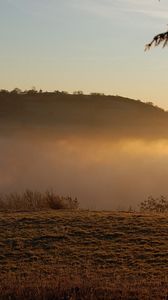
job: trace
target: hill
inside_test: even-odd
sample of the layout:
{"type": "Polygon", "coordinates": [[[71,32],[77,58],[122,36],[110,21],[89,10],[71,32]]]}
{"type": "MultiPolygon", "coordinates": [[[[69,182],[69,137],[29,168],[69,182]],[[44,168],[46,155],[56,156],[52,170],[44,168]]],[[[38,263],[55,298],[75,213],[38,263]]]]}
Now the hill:
{"type": "Polygon", "coordinates": [[[144,103],[140,101],[117,96],[108,96],[96,94],[87,95],[79,94],[67,94],[63,92],[47,93],[18,93],[0,92],[0,122],[1,134],[12,131],[18,132],[24,129],[27,130],[35,129],[44,131],[49,129],[60,134],[77,134],[82,133],[87,135],[92,133],[97,134],[101,133],[113,136],[139,137],[164,138],[168,138],[168,113],[162,109],[152,105],[151,103],[144,103]]]}

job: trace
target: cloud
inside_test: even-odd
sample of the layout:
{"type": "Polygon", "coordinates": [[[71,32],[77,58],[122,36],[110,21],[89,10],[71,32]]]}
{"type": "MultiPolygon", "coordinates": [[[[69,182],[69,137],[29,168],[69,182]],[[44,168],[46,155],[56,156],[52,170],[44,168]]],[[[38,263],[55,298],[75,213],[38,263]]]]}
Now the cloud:
{"type": "Polygon", "coordinates": [[[140,14],[152,18],[163,19],[167,19],[168,4],[166,0],[150,2],[143,0],[139,1],[135,0],[84,0],[86,1],[80,0],[70,0],[72,1],[64,0],[52,0],[48,1],[42,0],[31,1],[21,0],[7,0],[8,4],[16,9],[21,11],[27,14],[31,14],[37,16],[47,14],[51,16],[54,12],[55,15],[60,9],[62,13],[66,13],[66,11],[75,10],[85,12],[88,14],[94,15],[99,17],[108,18],[113,18],[122,16],[125,20],[129,14],[135,14],[133,15],[140,14]]]}
{"type": "Polygon", "coordinates": [[[79,9],[98,16],[105,17],[111,17],[122,15],[124,16],[127,13],[134,14],[140,14],[148,16],[151,18],[163,19],[167,19],[167,15],[168,5],[167,3],[163,1],[162,3],[148,3],[144,0],[139,1],[135,0],[117,0],[119,1],[111,0],[84,0],[86,1],[80,0],[72,0],[71,4],[74,8],[79,9]]]}
{"type": "Polygon", "coordinates": [[[129,11],[131,13],[136,13],[146,15],[152,18],[165,19],[167,19],[167,16],[168,4],[163,1],[162,3],[158,2],[149,4],[146,0],[142,0],[139,2],[132,0],[124,1],[126,0],[121,0],[119,4],[123,4],[123,8],[125,11],[129,11]]]}

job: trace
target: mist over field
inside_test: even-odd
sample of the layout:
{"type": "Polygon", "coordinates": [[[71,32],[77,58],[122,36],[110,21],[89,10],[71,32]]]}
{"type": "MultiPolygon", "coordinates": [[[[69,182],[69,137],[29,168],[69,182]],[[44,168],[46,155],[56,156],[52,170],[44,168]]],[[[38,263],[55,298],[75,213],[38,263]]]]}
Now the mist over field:
{"type": "Polygon", "coordinates": [[[29,188],[40,191],[48,189],[52,189],[59,194],[77,196],[82,207],[96,209],[125,209],[130,206],[135,207],[137,203],[151,195],[167,194],[167,183],[168,171],[166,166],[168,162],[168,143],[164,141],[147,142],[142,140],[123,140],[118,141],[97,139],[98,140],[87,139],[81,140],[81,138],[57,140],[52,136],[46,138],[42,136],[36,140],[35,138],[24,139],[25,137],[1,139],[0,180],[0,189],[2,192],[19,191],[29,188]]]}
{"type": "Polygon", "coordinates": [[[145,199],[150,195],[157,196],[168,194],[167,186],[168,168],[168,139],[166,129],[166,123],[168,119],[167,113],[157,107],[137,101],[116,97],[72,96],[68,95],[60,97],[51,95],[35,96],[9,96],[1,97],[0,142],[0,193],[19,192],[29,188],[40,191],[51,189],[59,194],[77,197],[82,208],[97,209],[120,209],[137,208],[137,204],[145,199]]]}

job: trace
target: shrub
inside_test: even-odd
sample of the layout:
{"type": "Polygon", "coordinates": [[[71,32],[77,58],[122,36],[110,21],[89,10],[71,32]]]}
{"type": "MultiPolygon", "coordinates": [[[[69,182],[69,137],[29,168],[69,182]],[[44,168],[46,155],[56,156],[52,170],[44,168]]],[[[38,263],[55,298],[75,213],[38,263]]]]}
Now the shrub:
{"type": "Polygon", "coordinates": [[[68,196],[68,197],[59,196],[53,192],[47,191],[43,193],[38,192],[29,190],[24,191],[26,192],[20,193],[12,193],[0,196],[0,211],[9,210],[19,211],[23,210],[27,210],[52,209],[76,209],[79,207],[79,203],[77,199],[78,198],[72,199],[72,198],[68,196]]]}
{"type": "Polygon", "coordinates": [[[69,197],[61,197],[57,195],[56,196],[53,192],[49,192],[47,191],[45,195],[46,195],[46,199],[48,206],[52,209],[76,209],[80,206],[79,205],[77,198],[73,199],[72,198],[68,196],[69,197]]]}
{"type": "Polygon", "coordinates": [[[140,210],[143,212],[147,211],[148,212],[154,212],[163,213],[168,212],[168,201],[165,196],[160,196],[159,198],[155,198],[151,196],[149,196],[146,200],[140,203],[140,210]]]}

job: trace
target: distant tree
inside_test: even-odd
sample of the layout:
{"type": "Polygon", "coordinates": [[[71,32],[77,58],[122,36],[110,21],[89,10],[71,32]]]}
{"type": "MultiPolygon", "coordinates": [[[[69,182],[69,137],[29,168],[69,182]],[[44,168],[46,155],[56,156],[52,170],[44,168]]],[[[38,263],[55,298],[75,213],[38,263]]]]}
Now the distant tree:
{"type": "Polygon", "coordinates": [[[22,92],[22,90],[18,88],[14,88],[11,92],[11,94],[21,94],[22,92]]]}
{"type": "Polygon", "coordinates": [[[104,93],[100,93],[94,92],[89,94],[92,96],[104,96],[104,93]]]}
{"type": "Polygon", "coordinates": [[[81,90],[77,91],[74,91],[73,94],[76,95],[83,95],[83,91],[79,91],[81,90]]]}
{"type": "Polygon", "coordinates": [[[59,90],[55,90],[53,93],[57,95],[61,94],[60,93],[60,91],[59,90]]]}
{"type": "Polygon", "coordinates": [[[153,102],[146,102],[147,105],[154,106],[153,102]]]}
{"type": "Polygon", "coordinates": [[[27,94],[29,94],[33,95],[38,93],[35,87],[31,87],[33,88],[29,90],[28,89],[27,94]]]}
{"type": "Polygon", "coordinates": [[[53,92],[58,95],[64,95],[62,96],[67,95],[72,95],[70,94],[66,91],[62,91],[56,90],[53,92]]]}
{"type": "Polygon", "coordinates": [[[70,94],[66,91],[61,91],[61,94],[63,95],[67,95],[70,94]]]}
{"type": "Polygon", "coordinates": [[[5,89],[1,89],[0,92],[1,95],[4,95],[9,94],[9,91],[5,89]]]}

